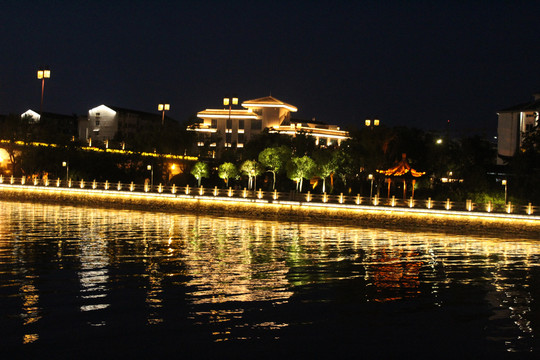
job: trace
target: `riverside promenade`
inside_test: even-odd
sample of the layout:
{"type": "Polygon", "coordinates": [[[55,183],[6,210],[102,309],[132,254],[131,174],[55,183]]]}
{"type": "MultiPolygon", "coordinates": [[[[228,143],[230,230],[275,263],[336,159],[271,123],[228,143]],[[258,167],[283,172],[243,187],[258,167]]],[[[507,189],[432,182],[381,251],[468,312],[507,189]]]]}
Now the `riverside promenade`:
{"type": "Polygon", "coordinates": [[[227,189],[166,186],[159,185],[152,188],[148,185],[135,184],[59,181],[34,181],[30,184],[23,179],[10,179],[0,178],[0,199],[11,201],[39,202],[107,208],[118,208],[148,211],[166,211],[275,220],[286,222],[305,221],[367,227],[390,228],[408,231],[433,231],[453,233],[466,233],[506,235],[510,238],[540,239],[540,216],[534,214],[540,209],[530,205],[519,208],[510,205],[498,209],[490,204],[454,203],[449,200],[441,202],[414,199],[398,200],[394,197],[386,199],[352,196],[303,193],[285,193],[227,189]]]}

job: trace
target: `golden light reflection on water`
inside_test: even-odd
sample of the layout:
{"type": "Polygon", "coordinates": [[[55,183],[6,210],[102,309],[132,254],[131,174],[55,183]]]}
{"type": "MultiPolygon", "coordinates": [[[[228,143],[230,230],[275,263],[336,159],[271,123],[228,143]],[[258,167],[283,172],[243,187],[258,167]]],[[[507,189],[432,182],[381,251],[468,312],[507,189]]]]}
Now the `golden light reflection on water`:
{"type": "MultiPolygon", "coordinates": [[[[311,224],[172,214],[24,204],[5,203],[0,213],[8,214],[10,222],[0,223],[0,253],[4,262],[18,264],[13,276],[18,279],[22,324],[30,330],[23,335],[23,343],[39,341],[39,332],[33,330],[43,315],[40,306],[40,289],[36,281],[35,258],[40,256],[39,247],[43,242],[43,233],[48,234],[45,244],[55,250],[48,253],[58,270],[63,270],[76,259],[78,263],[77,270],[79,311],[87,316],[87,324],[93,326],[107,326],[106,315],[112,305],[111,291],[122,278],[111,274],[129,264],[140,271],[122,276],[138,279],[145,299],[133,298],[134,302],[144,302],[146,325],[157,325],[165,322],[164,303],[173,284],[186,288],[186,299],[193,308],[190,319],[197,323],[222,325],[212,334],[217,342],[242,337],[235,332],[235,327],[278,329],[289,326],[286,322],[267,321],[240,325],[245,314],[242,308],[207,308],[217,304],[267,302],[284,305],[302,289],[311,285],[332,284],[361,278],[365,287],[366,301],[383,303],[418,297],[427,288],[435,305],[442,307],[446,305],[440,294],[455,284],[467,285],[481,283],[487,289],[485,297],[494,310],[490,320],[511,319],[523,337],[533,337],[531,302],[536,300],[529,290],[531,268],[539,264],[540,246],[537,242],[517,239],[512,241],[486,237],[425,233],[419,233],[337,226],[318,226],[311,224]],[[523,275],[516,284],[514,267],[523,275]]],[[[508,350],[515,348],[517,340],[509,339],[508,350]]]]}

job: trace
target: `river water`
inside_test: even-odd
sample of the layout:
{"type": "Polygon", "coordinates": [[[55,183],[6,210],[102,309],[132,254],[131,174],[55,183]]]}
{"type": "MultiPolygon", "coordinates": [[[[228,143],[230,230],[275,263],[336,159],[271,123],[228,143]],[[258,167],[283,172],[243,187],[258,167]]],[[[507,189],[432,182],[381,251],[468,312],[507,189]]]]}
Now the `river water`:
{"type": "Polygon", "coordinates": [[[7,202],[0,202],[0,355],[37,356],[47,354],[52,358],[94,358],[163,356],[217,358],[325,357],[329,355],[345,358],[398,357],[411,355],[466,356],[502,355],[514,352],[529,356],[538,356],[540,330],[540,242],[532,240],[416,232],[232,218],[7,202]]]}

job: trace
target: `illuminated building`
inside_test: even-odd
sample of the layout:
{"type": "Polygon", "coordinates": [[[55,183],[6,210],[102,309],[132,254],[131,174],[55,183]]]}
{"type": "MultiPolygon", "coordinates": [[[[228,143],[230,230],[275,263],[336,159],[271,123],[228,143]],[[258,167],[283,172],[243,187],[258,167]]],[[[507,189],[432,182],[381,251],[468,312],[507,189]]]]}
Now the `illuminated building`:
{"type": "Polygon", "coordinates": [[[337,126],[315,121],[296,120],[291,118],[291,114],[298,109],[294,106],[279,100],[271,96],[245,101],[241,104],[243,109],[208,109],[198,112],[197,117],[203,121],[187,129],[198,132],[198,146],[208,146],[212,148],[235,147],[241,148],[256,135],[260,134],[265,128],[271,133],[278,133],[292,136],[301,133],[315,137],[317,145],[326,145],[339,144],[348,137],[348,132],[342,130],[337,126]]]}
{"type": "Polygon", "coordinates": [[[155,126],[161,125],[162,116],[166,123],[173,120],[162,114],[152,113],[106,105],[101,105],[89,110],[87,120],[79,122],[79,139],[104,141],[113,139],[119,135],[124,140],[131,138],[137,133],[147,131],[151,129],[155,126]]]}
{"type": "Polygon", "coordinates": [[[497,113],[498,117],[498,152],[497,163],[500,165],[504,164],[509,158],[513,157],[520,148],[527,132],[532,131],[539,125],[540,101],[540,93],[533,95],[533,100],[527,103],[517,105],[501,110],[497,113]]]}
{"type": "Polygon", "coordinates": [[[28,119],[28,123],[35,139],[45,141],[59,140],[61,138],[68,140],[72,139],[72,137],[77,135],[77,127],[78,119],[76,115],[67,115],[47,112],[43,112],[41,115],[35,111],[30,109],[21,114],[21,119],[28,119]]]}

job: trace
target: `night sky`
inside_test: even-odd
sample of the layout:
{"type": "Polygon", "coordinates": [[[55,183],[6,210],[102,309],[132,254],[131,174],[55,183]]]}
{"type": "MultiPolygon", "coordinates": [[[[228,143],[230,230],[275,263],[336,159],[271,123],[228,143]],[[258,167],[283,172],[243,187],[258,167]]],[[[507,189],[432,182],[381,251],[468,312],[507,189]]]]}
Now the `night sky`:
{"type": "Polygon", "coordinates": [[[540,1],[290,1],[225,1],[195,2],[165,1],[7,1],[0,5],[0,48],[2,52],[0,71],[0,114],[21,113],[30,108],[39,111],[41,86],[35,71],[42,65],[48,65],[53,75],[45,84],[44,110],[67,114],[86,114],[89,109],[103,103],[157,113],[157,103],[165,101],[171,104],[170,116],[182,122],[202,109],[220,107],[223,95],[237,94],[241,101],[271,95],[298,107],[297,118],[312,119],[347,126],[362,126],[364,119],[377,117],[388,126],[402,125],[430,130],[444,130],[448,119],[456,133],[477,132],[495,135],[497,119],[496,111],[529,100],[534,92],[540,92],[540,1]]]}

